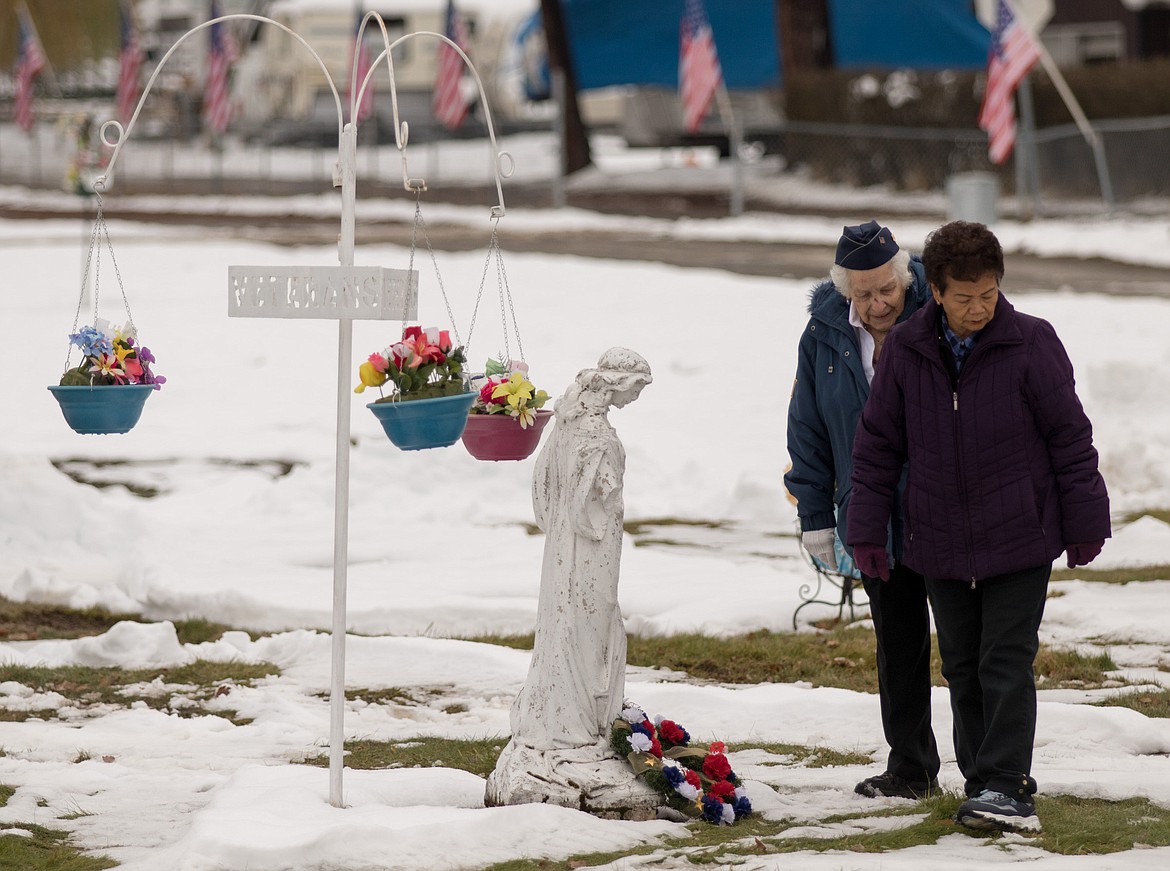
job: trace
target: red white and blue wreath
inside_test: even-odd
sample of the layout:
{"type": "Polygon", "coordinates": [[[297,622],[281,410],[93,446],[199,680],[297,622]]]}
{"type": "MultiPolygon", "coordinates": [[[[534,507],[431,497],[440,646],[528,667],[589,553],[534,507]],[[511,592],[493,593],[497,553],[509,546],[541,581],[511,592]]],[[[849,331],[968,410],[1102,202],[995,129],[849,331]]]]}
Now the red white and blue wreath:
{"type": "Polygon", "coordinates": [[[651,719],[639,708],[628,704],[611,728],[611,747],[628,759],[635,773],[663,795],[668,805],[680,811],[715,824],[730,825],[738,818],[750,815],[752,807],[740,780],[733,772],[725,754],[726,747],[723,742],[712,742],[707,749],[692,745],[688,731],[674,721],[657,716],[651,719]]]}

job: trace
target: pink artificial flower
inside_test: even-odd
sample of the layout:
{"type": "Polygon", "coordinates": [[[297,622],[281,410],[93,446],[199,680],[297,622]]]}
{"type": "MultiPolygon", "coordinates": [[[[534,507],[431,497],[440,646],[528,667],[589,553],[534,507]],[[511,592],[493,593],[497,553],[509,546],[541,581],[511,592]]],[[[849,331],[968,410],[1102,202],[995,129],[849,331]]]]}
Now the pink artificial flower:
{"type": "Polygon", "coordinates": [[[507,401],[506,396],[502,396],[498,398],[493,397],[493,392],[495,388],[501,381],[494,376],[489,378],[479,393],[479,401],[486,405],[504,405],[507,401]]]}
{"type": "Polygon", "coordinates": [[[449,352],[452,348],[452,344],[448,330],[441,330],[439,334],[438,344],[441,350],[445,353],[449,352]]]}
{"type": "Polygon", "coordinates": [[[369,356],[368,361],[375,370],[380,373],[386,372],[390,362],[380,354],[374,353],[369,356]]]}

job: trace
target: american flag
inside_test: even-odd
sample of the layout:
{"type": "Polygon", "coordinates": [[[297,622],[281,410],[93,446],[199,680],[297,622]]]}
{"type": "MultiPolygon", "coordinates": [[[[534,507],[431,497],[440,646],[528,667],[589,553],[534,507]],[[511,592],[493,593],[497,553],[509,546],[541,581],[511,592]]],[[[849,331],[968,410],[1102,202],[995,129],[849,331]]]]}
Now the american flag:
{"type": "MultiPolygon", "coordinates": [[[[433,94],[433,114],[449,130],[459,129],[468,112],[469,104],[461,89],[461,83],[465,67],[463,59],[447,42],[441,42],[438,52],[436,76],[433,94]]],[[[446,13],[445,36],[459,46],[464,52],[468,52],[469,38],[466,23],[455,7],[453,0],[449,0],[446,13]]]]}
{"type": "Polygon", "coordinates": [[[140,92],[139,77],[143,54],[129,10],[123,3],[121,11],[120,71],[116,94],[116,115],[123,123],[128,122],[132,114],[140,92]]]}
{"type": "MultiPolygon", "coordinates": [[[[223,22],[211,24],[207,78],[205,84],[203,98],[202,118],[205,128],[216,134],[222,133],[227,128],[231,115],[231,106],[229,80],[230,67],[236,58],[236,52],[229,32],[223,22]]],[[[210,20],[220,17],[218,3],[213,0],[210,13],[210,20]]]]}
{"type": "Polygon", "coordinates": [[[33,123],[32,101],[33,91],[33,78],[45,67],[45,58],[35,34],[30,25],[18,14],[18,31],[19,45],[17,61],[15,68],[15,91],[13,117],[17,124],[27,133],[31,130],[33,123]]]}
{"type": "Polygon", "coordinates": [[[685,130],[692,133],[698,130],[722,81],[721,67],[718,60],[713,34],[701,0],[686,0],[685,12],[680,26],[680,55],[679,82],[685,130]]]}
{"type": "MultiPolygon", "coordinates": [[[[371,58],[369,50],[364,41],[358,44],[357,35],[360,30],[365,13],[359,8],[354,32],[355,36],[350,61],[351,71],[356,64],[356,80],[353,85],[355,93],[350,95],[351,103],[357,91],[361,89],[361,84],[371,67],[371,58]]],[[[372,77],[362,96],[360,103],[350,119],[359,122],[368,119],[373,113],[373,102],[374,80],[372,77]]]]}
{"type": "Polygon", "coordinates": [[[996,164],[1002,164],[1012,151],[1016,137],[1016,122],[1013,98],[1015,89],[1040,57],[1039,46],[1027,28],[1017,20],[1005,0],[998,0],[997,20],[989,52],[986,90],[978,119],[979,126],[989,134],[989,159],[996,164]]]}

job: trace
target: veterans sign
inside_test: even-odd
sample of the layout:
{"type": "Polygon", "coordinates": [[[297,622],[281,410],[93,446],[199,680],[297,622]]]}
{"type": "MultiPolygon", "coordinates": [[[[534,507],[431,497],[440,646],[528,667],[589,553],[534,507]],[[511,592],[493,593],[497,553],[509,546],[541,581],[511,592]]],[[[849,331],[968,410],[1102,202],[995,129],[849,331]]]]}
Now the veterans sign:
{"type": "Polygon", "coordinates": [[[229,266],[228,314],[232,317],[271,318],[305,318],[343,320],[407,320],[417,317],[418,272],[380,267],[334,266],[303,267],[229,266]]]}

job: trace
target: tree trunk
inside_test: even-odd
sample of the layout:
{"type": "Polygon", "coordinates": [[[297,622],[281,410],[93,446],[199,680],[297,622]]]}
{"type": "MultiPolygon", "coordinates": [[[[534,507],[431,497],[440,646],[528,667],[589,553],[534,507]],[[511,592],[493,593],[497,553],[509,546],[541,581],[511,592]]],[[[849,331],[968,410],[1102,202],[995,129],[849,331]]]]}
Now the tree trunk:
{"type": "Polygon", "coordinates": [[[776,0],[776,20],[779,31],[778,42],[780,47],[782,72],[784,76],[802,70],[831,68],[833,62],[827,0],[776,0]]]}
{"type": "Polygon", "coordinates": [[[564,86],[563,118],[564,130],[564,146],[561,156],[562,175],[568,175],[592,164],[587,130],[581,118],[578,102],[576,77],[572,66],[568,35],[566,31],[560,0],[541,0],[540,4],[551,69],[561,70],[563,76],[564,86]]]}

